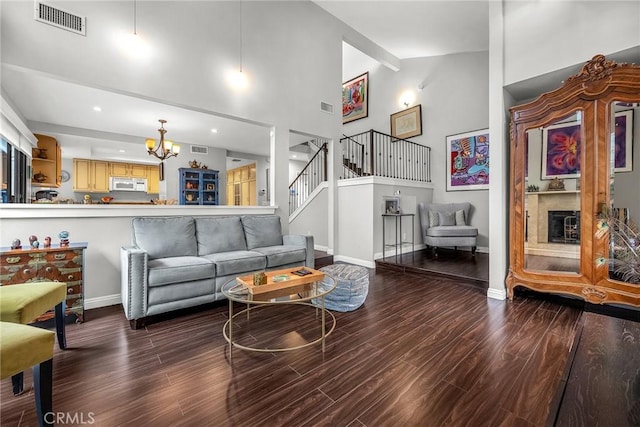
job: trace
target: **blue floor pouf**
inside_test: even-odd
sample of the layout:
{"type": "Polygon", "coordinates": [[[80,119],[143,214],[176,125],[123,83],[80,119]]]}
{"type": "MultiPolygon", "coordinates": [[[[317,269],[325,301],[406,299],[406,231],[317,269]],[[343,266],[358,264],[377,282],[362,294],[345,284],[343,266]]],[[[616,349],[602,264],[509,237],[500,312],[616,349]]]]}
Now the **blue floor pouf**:
{"type": "MultiPolygon", "coordinates": [[[[330,310],[344,312],[356,310],[363,304],[368,294],[369,280],[369,273],[367,269],[363,267],[349,264],[335,264],[322,267],[319,270],[332,277],[337,283],[336,289],[325,297],[325,307],[330,310]]],[[[315,300],[314,303],[319,304],[315,300]]]]}

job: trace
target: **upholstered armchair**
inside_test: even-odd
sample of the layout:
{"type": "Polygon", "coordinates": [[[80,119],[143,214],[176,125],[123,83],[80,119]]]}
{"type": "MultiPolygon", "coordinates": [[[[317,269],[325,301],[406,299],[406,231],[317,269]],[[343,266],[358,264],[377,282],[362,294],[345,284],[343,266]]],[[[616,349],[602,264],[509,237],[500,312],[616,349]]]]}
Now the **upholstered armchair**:
{"type": "Polygon", "coordinates": [[[423,240],[427,247],[433,247],[437,256],[437,247],[471,247],[472,255],[475,255],[478,231],[476,227],[469,225],[471,206],[470,202],[438,204],[434,203],[426,204],[421,202],[418,206],[420,223],[423,240]]]}

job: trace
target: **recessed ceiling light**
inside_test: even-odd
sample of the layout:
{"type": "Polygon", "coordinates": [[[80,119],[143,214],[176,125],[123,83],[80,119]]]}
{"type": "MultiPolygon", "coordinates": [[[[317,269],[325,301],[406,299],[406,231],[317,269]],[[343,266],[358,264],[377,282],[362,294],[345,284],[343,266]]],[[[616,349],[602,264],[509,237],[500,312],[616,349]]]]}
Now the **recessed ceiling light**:
{"type": "Polygon", "coordinates": [[[298,156],[294,154],[293,156],[292,154],[292,158],[296,158],[298,156]]]}
{"type": "Polygon", "coordinates": [[[101,112],[102,110],[103,109],[99,106],[95,106],[94,105],[93,110],[97,112],[101,112]]]}
{"type": "Polygon", "coordinates": [[[212,133],[217,133],[218,131],[218,130],[214,128],[212,129],[211,130],[212,133]]]}
{"type": "Polygon", "coordinates": [[[119,152],[121,153],[125,153],[125,150],[124,149],[120,149],[119,152]]]}

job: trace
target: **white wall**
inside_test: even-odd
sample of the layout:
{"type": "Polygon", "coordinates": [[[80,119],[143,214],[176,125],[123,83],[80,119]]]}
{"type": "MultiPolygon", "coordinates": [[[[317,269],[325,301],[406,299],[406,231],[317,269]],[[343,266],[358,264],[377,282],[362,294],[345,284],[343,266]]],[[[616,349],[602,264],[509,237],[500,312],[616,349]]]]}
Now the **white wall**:
{"type": "Polygon", "coordinates": [[[438,203],[466,201],[471,202],[474,207],[473,224],[479,229],[478,246],[487,247],[489,242],[488,224],[489,220],[488,207],[488,190],[447,192],[445,175],[446,143],[446,136],[489,127],[488,103],[488,52],[482,52],[403,60],[401,71],[394,72],[384,67],[377,67],[369,73],[369,117],[345,124],[341,132],[349,136],[371,129],[390,134],[390,115],[403,109],[399,101],[401,94],[407,90],[413,90],[416,96],[415,104],[422,104],[422,124],[423,134],[409,139],[413,142],[431,147],[431,173],[433,188],[433,201],[438,203]],[[418,92],[417,86],[422,83],[425,88],[418,92]]]}
{"type": "Polygon", "coordinates": [[[305,208],[301,210],[298,214],[291,216],[289,222],[289,234],[313,235],[314,239],[314,244],[317,249],[325,251],[328,249],[328,238],[329,234],[328,223],[328,216],[321,213],[327,212],[328,200],[328,183],[323,183],[317,189],[313,191],[309,198],[305,203],[305,208]]]}
{"type": "MultiPolygon", "coordinates": [[[[339,181],[337,192],[340,209],[338,213],[338,252],[334,254],[334,260],[359,264],[370,268],[375,267],[375,259],[382,256],[382,214],[384,210],[384,196],[393,196],[396,191],[400,191],[401,197],[401,208],[404,213],[417,213],[417,203],[432,201],[433,188],[430,184],[379,177],[362,177],[353,179],[339,181]]],[[[414,220],[414,240],[416,249],[422,245],[422,241],[418,216],[414,220]]],[[[395,238],[392,222],[387,222],[385,227],[389,227],[386,231],[386,243],[391,244],[395,238]]],[[[410,223],[410,218],[405,218],[403,224],[403,233],[407,234],[407,240],[411,240],[410,223]]],[[[410,245],[405,245],[404,251],[410,251],[410,245]]]]}
{"type": "Polygon", "coordinates": [[[598,53],[609,54],[640,45],[640,1],[531,1],[504,1],[504,28],[505,74],[504,85],[528,79],[551,71],[586,62],[598,53]]]}

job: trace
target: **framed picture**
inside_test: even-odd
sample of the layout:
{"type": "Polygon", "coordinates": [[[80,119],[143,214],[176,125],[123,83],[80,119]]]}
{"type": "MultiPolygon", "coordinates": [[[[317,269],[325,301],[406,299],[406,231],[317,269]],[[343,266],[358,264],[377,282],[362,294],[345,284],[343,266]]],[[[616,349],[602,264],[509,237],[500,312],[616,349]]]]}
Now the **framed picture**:
{"type": "Polygon", "coordinates": [[[574,121],[551,125],[544,128],[542,138],[542,179],[565,178],[578,178],[580,174],[581,132],[581,126],[580,122],[574,121]]]}
{"type": "Polygon", "coordinates": [[[209,184],[206,184],[206,190],[215,190],[215,184],[211,183],[207,183],[209,184]]]}
{"type": "Polygon", "coordinates": [[[615,134],[614,171],[617,172],[629,172],[633,170],[633,160],[632,156],[633,150],[633,110],[615,112],[615,134]]]}
{"type": "Polygon", "coordinates": [[[392,214],[396,215],[401,213],[400,206],[400,198],[396,196],[384,196],[384,203],[385,201],[384,210],[384,214],[392,214]]]}
{"type": "Polygon", "coordinates": [[[343,124],[356,120],[364,118],[368,116],[368,72],[367,72],[344,83],[342,89],[342,110],[343,124]]]}
{"type": "Polygon", "coordinates": [[[485,129],[448,136],[446,137],[447,151],[447,159],[446,172],[447,176],[446,187],[446,191],[475,190],[483,190],[489,188],[489,129],[485,129]]]}
{"type": "Polygon", "coordinates": [[[419,104],[415,106],[391,115],[390,119],[391,123],[391,135],[395,137],[404,139],[420,135],[422,134],[421,109],[421,105],[419,104]]]}

